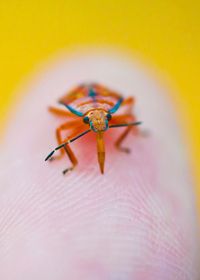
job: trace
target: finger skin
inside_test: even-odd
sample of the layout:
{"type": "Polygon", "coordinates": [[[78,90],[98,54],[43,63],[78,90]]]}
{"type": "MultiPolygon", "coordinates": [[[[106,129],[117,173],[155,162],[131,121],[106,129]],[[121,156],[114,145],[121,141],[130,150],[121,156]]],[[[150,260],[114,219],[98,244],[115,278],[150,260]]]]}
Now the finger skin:
{"type": "Polygon", "coordinates": [[[112,279],[116,280],[133,279],[182,279],[198,279],[197,270],[197,232],[195,203],[192,187],[192,182],[187,161],[187,157],[169,100],[165,96],[167,91],[135,65],[119,57],[112,57],[110,53],[85,55],[61,60],[43,70],[29,87],[25,98],[7,132],[3,157],[13,159],[1,162],[0,186],[1,190],[0,205],[0,279],[10,280],[25,279],[70,279],[74,280],[85,279],[112,279]],[[77,169],[63,177],[61,172],[70,162],[65,158],[60,162],[44,163],[45,156],[55,147],[54,130],[64,119],[58,119],[48,114],[47,107],[55,104],[56,100],[75,84],[87,80],[100,82],[125,94],[136,96],[136,114],[150,132],[148,137],[138,137],[131,135],[125,140],[124,145],[131,148],[131,154],[121,153],[115,150],[114,143],[123,129],[114,129],[105,133],[106,162],[104,175],[100,174],[97,161],[95,134],[88,135],[70,145],[80,161],[77,169]]]}

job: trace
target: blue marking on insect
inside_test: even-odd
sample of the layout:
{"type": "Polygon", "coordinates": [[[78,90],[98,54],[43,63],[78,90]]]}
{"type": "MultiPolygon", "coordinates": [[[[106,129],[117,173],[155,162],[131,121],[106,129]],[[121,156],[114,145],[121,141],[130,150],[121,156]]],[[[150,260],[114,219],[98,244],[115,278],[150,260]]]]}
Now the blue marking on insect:
{"type": "Polygon", "coordinates": [[[96,95],[97,95],[93,88],[91,87],[89,90],[88,96],[92,98],[94,103],[95,101],[96,103],[96,95]]]}
{"type": "Polygon", "coordinates": [[[123,102],[123,98],[120,98],[118,102],[109,110],[109,113],[112,114],[116,112],[119,108],[122,102],[123,102]]]}
{"type": "Polygon", "coordinates": [[[63,105],[66,107],[66,108],[74,114],[81,117],[84,115],[83,113],[73,108],[69,105],[65,104],[61,102],[59,103],[63,105]]]}
{"type": "Polygon", "coordinates": [[[94,132],[98,132],[97,131],[94,127],[92,121],[89,122],[91,128],[94,132]]]}
{"type": "Polygon", "coordinates": [[[93,97],[93,99],[96,95],[96,93],[93,88],[90,88],[89,91],[88,95],[89,97],[93,97]]]}
{"type": "Polygon", "coordinates": [[[105,120],[106,126],[105,132],[109,127],[108,122],[108,119],[105,120]]]}

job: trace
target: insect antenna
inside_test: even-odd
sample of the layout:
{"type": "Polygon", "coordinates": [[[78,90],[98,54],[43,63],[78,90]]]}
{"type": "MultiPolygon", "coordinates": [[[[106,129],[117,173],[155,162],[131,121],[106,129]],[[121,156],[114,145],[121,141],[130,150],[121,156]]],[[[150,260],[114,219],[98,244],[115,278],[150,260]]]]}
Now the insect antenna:
{"type": "Polygon", "coordinates": [[[85,131],[73,138],[58,146],[52,151],[51,151],[47,157],[46,156],[45,161],[49,160],[56,151],[64,147],[68,144],[73,142],[79,138],[90,132],[91,131],[90,129],[85,131]]]}
{"type": "Polygon", "coordinates": [[[124,127],[131,126],[135,126],[140,125],[143,123],[139,121],[137,122],[122,124],[110,125],[109,128],[124,127]]]}

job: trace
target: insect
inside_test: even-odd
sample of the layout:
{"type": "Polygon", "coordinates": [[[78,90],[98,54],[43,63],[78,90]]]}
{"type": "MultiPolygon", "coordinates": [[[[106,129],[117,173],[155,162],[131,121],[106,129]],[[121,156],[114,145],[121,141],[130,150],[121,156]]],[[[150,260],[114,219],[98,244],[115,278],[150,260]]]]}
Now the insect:
{"type": "Polygon", "coordinates": [[[62,124],[56,130],[56,134],[58,145],[46,158],[45,161],[52,159],[53,154],[60,149],[61,153],[57,158],[61,158],[66,152],[71,162],[72,166],[64,170],[63,174],[74,169],[78,163],[78,161],[69,144],[75,141],[90,132],[96,133],[97,143],[97,153],[98,161],[101,173],[104,174],[105,151],[104,138],[103,140],[104,132],[112,128],[125,127],[125,129],[115,143],[117,149],[128,153],[130,150],[121,146],[123,141],[132,129],[136,134],[138,130],[137,126],[141,124],[131,112],[134,102],[134,98],[132,97],[124,99],[120,94],[105,87],[98,84],[93,83],[89,84],[83,84],[73,89],[59,100],[59,103],[65,107],[65,110],[54,107],[49,107],[50,112],[58,116],[74,117],[73,119],[62,124]],[[69,130],[69,129],[73,131],[67,138],[63,139],[61,133],[65,130],[69,130]],[[121,108],[124,109],[123,115],[118,113],[121,108]]]}

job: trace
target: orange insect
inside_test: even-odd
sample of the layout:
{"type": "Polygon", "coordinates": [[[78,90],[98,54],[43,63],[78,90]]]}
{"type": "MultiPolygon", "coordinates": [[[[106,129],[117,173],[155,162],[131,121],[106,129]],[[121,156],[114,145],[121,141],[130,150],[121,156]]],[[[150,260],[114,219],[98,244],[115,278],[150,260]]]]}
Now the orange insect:
{"type": "Polygon", "coordinates": [[[125,131],[119,137],[115,144],[118,149],[129,153],[129,149],[121,147],[122,142],[132,129],[136,132],[138,131],[136,126],[142,123],[137,121],[135,117],[131,112],[134,101],[132,97],[125,99],[119,94],[98,84],[91,84],[83,84],[75,88],[62,98],[59,101],[60,104],[64,105],[67,111],[53,107],[48,108],[50,112],[56,115],[70,117],[74,117],[74,120],[66,122],[56,129],[56,135],[59,146],[54,149],[46,158],[46,161],[50,159],[54,153],[56,151],[61,149],[61,154],[58,158],[62,157],[66,152],[71,162],[72,166],[64,170],[63,175],[68,171],[73,170],[78,163],[78,161],[71,149],[69,144],[88,133],[92,131],[96,133],[97,137],[97,143],[98,161],[101,173],[104,174],[105,150],[103,136],[104,132],[111,128],[126,127],[125,131]],[[68,139],[62,139],[61,132],[69,129],[73,129],[73,133],[66,138],[68,139]],[[121,114],[116,114],[120,107],[124,108],[126,110],[121,114]]]}

